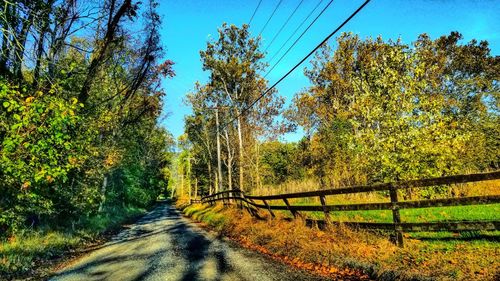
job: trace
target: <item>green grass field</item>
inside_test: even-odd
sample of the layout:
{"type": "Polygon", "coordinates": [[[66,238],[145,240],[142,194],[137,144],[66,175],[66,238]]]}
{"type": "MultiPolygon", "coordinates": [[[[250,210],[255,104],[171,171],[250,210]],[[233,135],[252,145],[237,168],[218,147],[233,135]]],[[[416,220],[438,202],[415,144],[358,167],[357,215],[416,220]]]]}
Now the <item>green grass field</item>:
{"type": "MultiPolygon", "coordinates": [[[[484,205],[438,207],[411,209],[406,209],[400,210],[401,218],[403,222],[434,222],[458,220],[469,220],[496,221],[500,220],[500,204],[486,204],[484,205]]],[[[466,231],[459,234],[443,231],[439,232],[415,232],[406,234],[412,238],[432,242],[437,246],[441,248],[446,248],[452,246],[458,241],[465,239],[478,246],[490,245],[490,242],[496,243],[500,242],[500,231],[466,231]]],[[[348,211],[330,212],[330,217],[333,221],[348,222],[361,222],[392,223],[392,210],[368,210],[366,211],[348,211]]],[[[314,219],[324,219],[324,214],[321,212],[301,212],[307,217],[314,219]]],[[[277,211],[285,217],[292,217],[291,213],[287,211],[277,211]]],[[[310,203],[296,203],[296,205],[313,205],[310,203]]]]}
{"type": "MultiPolygon", "coordinates": [[[[433,222],[457,220],[485,220],[487,221],[500,220],[500,203],[495,204],[476,205],[460,206],[436,207],[423,208],[405,209],[400,210],[401,218],[403,222],[433,222]]],[[[340,211],[330,212],[331,219],[335,221],[352,222],[371,222],[388,223],[392,222],[392,210],[361,210],[359,211],[340,211]]],[[[314,219],[324,219],[324,212],[301,212],[307,216],[314,219]]],[[[307,202],[295,201],[290,205],[320,205],[319,202],[311,201],[307,202]]],[[[269,202],[270,205],[278,205],[283,206],[282,201],[269,202]]],[[[286,216],[291,216],[290,212],[286,211],[279,211],[286,216]]],[[[337,204],[350,204],[346,202],[336,203],[337,204]]],[[[256,203],[261,204],[257,199],[256,203]]]]}
{"type": "MultiPolygon", "coordinates": [[[[449,207],[436,207],[412,209],[404,209],[400,210],[401,218],[403,222],[434,222],[456,220],[500,220],[500,204],[489,204],[487,205],[453,206],[449,207]]],[[[330,215],[333,220],[340,221],[371,222],[392,222],[392,210],[368,210],[366,211],[351,211],[331,212],[330,215]]],[[[322,212],[310,212],[311,218],[321,219],[325,217],[322,212]]]]}

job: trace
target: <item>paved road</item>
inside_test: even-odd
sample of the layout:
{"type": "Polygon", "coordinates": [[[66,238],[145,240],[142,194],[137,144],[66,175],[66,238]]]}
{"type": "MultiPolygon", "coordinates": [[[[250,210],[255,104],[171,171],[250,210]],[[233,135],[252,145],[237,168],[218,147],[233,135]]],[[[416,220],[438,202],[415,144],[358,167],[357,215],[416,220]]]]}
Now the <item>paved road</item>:
{"type": "Polygon", "coordinates": [[[178,211],[168,204],[164,204],[159,206],[128,229],[124,230],[103,246],[57,273],[51,280],[63,281],[82,280],[90,281],[95,280],[220,280],[256,280],[260,281],[273,280],[324,280],[294,269],[263,256],[240,247],[230,242],[221,241],[198,227],[180,215],[178,211]]]}

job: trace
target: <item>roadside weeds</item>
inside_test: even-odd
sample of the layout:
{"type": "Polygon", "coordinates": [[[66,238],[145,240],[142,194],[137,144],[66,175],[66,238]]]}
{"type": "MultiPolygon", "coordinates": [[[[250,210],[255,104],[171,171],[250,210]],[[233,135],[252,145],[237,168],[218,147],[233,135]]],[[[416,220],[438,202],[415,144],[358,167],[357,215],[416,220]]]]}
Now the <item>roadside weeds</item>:
{"type": "MultiPolygon", "coordinates": [[[[112,238],[116,234],[126,228],[128,224],[136,221],[147,212],[143,209],[132,208],[124,211],[118,215],[109,214],[103,217],[92,218],[85,226],[77,230],[65,229],[41,230],[29,232],[12,237],[9,240],[0,242],[0,280],[46,280],[55,272],[62,268],[67,266],[82,256],[89,252],[97,249],[112,238]]],[[[155,208],[155,204],[150,208],[155,208]]]]}
{"type": "Polygon", "coordinates": [[[325,231],[314,228],[309,228],[300,220],[289,222],[279,217],[275,219],[257,220],[244,211],[235,208],[218,205],[211,207],[198,204],[186,207],[182,213],[202,223],[222,236],[230,238],[243,246],[260,252],[282,262],[326,276],[336,280],[345,280],[351,276],[355,276],[357,280],[496,280],[500,271],[500,242],[479,239],[470,241],[454,240],[435,240],[425,241],[407,237],[405,248],[401,249],[389,242],[386,235],[360,230],[352,230],[346,227],[331,227],[325,231]]]}

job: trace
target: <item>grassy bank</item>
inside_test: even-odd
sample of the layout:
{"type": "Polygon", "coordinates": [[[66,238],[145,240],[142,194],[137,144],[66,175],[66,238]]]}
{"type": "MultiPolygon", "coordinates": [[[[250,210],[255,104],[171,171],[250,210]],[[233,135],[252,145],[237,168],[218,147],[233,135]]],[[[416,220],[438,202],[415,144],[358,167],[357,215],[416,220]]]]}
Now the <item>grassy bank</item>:
{"type": "Polygon", "coordinates": [[[128,221],[132,220],[145,213],[145,209],[133,208],[120,208],[98,215],[81,220],[76,226],[67,228],[44,227],[36,230],[25,230],[20,233],[0,242],[0,279],[8,279],[34,275],[44,275],[44,272],[49,270],[50,265],[54,263],[64,256],[79,248],[83,248],[99,242],[104,233],[119,229],[120,225],[128,221]]]}
{"type": "Polygon", "coordinates": [[[285,262],[339,278],[339,273],[348,273],[353,270],[361,272],[371,279],[386,280],[415,280],[433,278],[440,280],[494,280],[499,277],[500,267],[500,232],[485,234],[479,233],[472,234],[468,233],[459,234],[445,233],[422,233],[418,239],[409,236],[403,249],[396,247],[387,240],[387,233],[377,233],[365,231],[353,231],[344,227],[336,227],[323,231],[308,228],[300,221],[289,222],[279,219],[256,220],[245,212],[234,208],[212,207],[200,205],[192,205],[184,209],[184,213],[196,220],[204,223],[220,233],[245,245],[275,257],[285,262]]]}

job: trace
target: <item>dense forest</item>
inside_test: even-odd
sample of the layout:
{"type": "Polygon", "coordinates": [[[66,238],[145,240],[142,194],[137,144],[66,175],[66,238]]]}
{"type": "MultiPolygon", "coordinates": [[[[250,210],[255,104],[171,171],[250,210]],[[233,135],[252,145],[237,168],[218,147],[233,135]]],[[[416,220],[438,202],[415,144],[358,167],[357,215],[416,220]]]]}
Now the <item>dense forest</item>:
{"type": "Polygon", "coordinates": [[[164,92],[160,85],[161,78],[174,76],[172,61],[166,60],[159,36],[161,19],[156,10],[158,3],[153,0],[140,2],[108,0],[104,1],[38,0],[34,1],[3,1],[0,10],[1,44],[0,65],[0,236],[6,238],[25,229],[46,225],[76,227],[92,216],[123,210],[129,207],[145,207],[154,202],[167,185],[174,141],[169,132],[159,125],[164,92]]]}
{"type": "MultiPolygon", "coordinates": [[[[341,35],[334,44],[322,46],[304,72],[310,82],[310,86],[294,96],[291,106],[285,106],[283,100],[274,88],[258,99],[268,86],[263,76],[268,66],[264,61],[265,54],[260,49],[260,38],[254,38],[249,34],[247,24],[240,27],[224,25],[219,29],[219,37],[207,43],[206,49],[200,52],[204,69],[209,75],[208,83],[196,85],[196,89],[188,95],[186,101],[193,109],[193,114],[186,118],[183,152],[180,163],[185,174],[205,194],[233,188],[249,191],[292,181],[313,180],[317,185],[311,188],[326,188],[488,171],[498,169],[500,161],[500,132],[499,89],[500,57],[491,56],[487,41],[462,43],[462,34],[456,32],[433,39],[423,33],[412,44],[380,38],[362,38],[349,32],[341,35]],[[306,136],[297,143],[280,142],[280,135],[294,130],[300,126],[306,130],[306,136]]],[[[448,190],[437,188],[424,193],[408,190],[404,197],[422,196],[429,198],[448,190]]]]}

